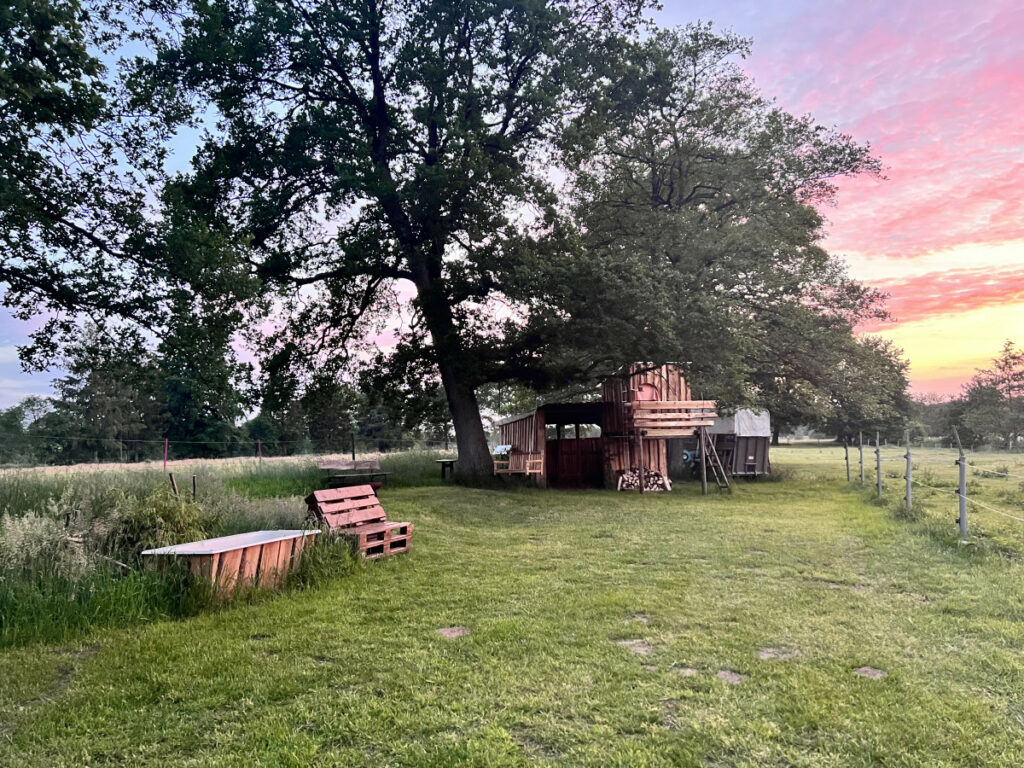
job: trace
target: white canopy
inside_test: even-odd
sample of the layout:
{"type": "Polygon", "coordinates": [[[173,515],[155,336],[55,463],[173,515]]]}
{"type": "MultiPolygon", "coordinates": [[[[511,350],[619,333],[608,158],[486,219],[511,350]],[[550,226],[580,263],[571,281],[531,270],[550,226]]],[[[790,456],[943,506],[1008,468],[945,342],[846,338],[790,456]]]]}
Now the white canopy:
{"type": "Polygon", "coordinates": [[[766,411],[756,411],[749,409],[738,409],[733,416],[721,416],[717,418],[714,425],[708,428],[709,434],[734,434],[738,436],[753,437],[771,437],[770,414],[766,411]]]}

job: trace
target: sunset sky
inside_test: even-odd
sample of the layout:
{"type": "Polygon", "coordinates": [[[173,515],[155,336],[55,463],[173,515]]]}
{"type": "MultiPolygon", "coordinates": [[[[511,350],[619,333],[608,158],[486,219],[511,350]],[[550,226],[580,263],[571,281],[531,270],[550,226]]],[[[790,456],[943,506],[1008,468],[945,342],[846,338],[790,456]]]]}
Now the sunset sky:
{"type": "Polygon", "coordinates": [[[887,180],[863,179],[843,183],[837,208],[826,212],[830,222],[827,248],[847,259],[854,276],[889,292],[896,324],[870,330],[891,338],[906,351],[914,391],[955,394],[977,367],[987,364],[1007,337],[1024,343],[1024,5],[1019,0],[929,1],[832,0],[828,2],[731,0],[667,1],[659,20],[667,26],[701,18],[754,39],[754,54],[743,64],[761,88],[791,112],[808,113],[873,145],[885,164],[887,180]]]}
{"type": "MultiPolygon", "coordinates": [[[[896,323],[868,330],[890,337],[906,351],[914,391],[954,394],[975,369],[993,358],[1006,338],[1024,343],[1024,43],[1024,6],[1017,0],[855,2],[851,0],[809,1],[701,0],[682,2],[667,1],[658,21],[667,26],[704,18],[754,39],[754,54],[743,64],[763,91],[791,112],[806,113],[872,144],[885,164],[887,180],[859,179],[842,183],[838,206],[826,212],[830,222],[827,248],[847,258],[853,275],[889,292],[896,323]]],[[[50,376],[21,374],[14,346],[25,341],[25,327],[0,311],[0,407],[6,407],[29,393],[48,394],[50,376]]]]}

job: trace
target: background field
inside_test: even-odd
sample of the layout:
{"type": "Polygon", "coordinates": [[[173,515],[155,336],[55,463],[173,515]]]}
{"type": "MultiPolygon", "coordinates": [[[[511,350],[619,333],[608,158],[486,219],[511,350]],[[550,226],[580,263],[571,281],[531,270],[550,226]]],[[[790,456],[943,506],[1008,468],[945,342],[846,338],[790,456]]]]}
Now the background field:
{"type": "MultiPolygon", "coordinates": [[[[381,493],[390,518],[414,521],[416,532],[412,555],[365,565],[318,586],[182,620],[147,620],[122,628],[91,630],[77,640],[12,648],[0,653],[0,764],[21,765],[655,766],[1020,765],[1024,759],[1024,601],[1020,593],[1024,524],[994,515],[972,514],[972,545],[957,544],[954,495],[933,491],[910,518],[896,511],[903,480],[888,476],[882,505],[846,482],[841,449],[803,445],[774,452],[779,481],[738,484],[733,494],[700,498],[696,486],[679,483],[671,495],[468,489],[439,485],[434,464],[409,458],[396,486],[381,493]],[[457,625],[469,632],[448,640],[436,630],[457,625]],[[864,666],[886,673],[877,681],[854,673],[864,666]]],[[[316,476],[263,468],[208,477],[207,488],[232,489],[243,522],[247,495],[257,513],[267,504],[284,514],[301,512],[302,487],[316,476]]],[[[1022,512],[1015,480],[969,475],[980,497],[1010,512],[1022,512]]],[[[920,459],[938,487],[946,485],[947,452],[920,459]]],[[[979,455],[971,460],[1022,473],[1019,459],[979,455]]],[[[142,474],[137,482],[165,482],[161,476],[142,474]]],[[[896,461],[882,465],[903,475],[896,461]]]]}

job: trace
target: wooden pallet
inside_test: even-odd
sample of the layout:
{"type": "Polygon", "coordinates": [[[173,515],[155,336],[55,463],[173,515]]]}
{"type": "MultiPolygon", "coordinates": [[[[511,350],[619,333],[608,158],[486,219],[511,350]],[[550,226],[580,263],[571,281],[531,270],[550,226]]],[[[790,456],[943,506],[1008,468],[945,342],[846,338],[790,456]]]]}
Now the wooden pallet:
{"type": "Polygon", "coordinates": [[[367,559],[375,559],[408,551],[411,547],[412,523],[389,521],[371,485],[357,486],[316,491],[306,498],[310,520],[319,527],[324,528],[334,534],[352,537],[359,552],[367,559]]]}

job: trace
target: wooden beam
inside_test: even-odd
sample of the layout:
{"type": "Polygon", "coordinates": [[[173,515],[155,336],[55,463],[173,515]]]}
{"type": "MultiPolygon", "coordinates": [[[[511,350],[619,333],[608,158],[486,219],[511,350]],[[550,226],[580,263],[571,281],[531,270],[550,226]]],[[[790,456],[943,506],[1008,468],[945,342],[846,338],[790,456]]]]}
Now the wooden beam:
{"type": "Polygon", "coordinates": [[[651,438],[661,438],[684,437],[692,436],[697,432],[696,428],[667,428],[665,429],[645,429],[646,437],[651,438]]]}
{"type": "Polygon", "coordinates": [[[641,410],[663,410],[667,409],[676,410],[699,409],[713,409],[717,407],[717,401],[711,400],[687,400],[685,401],[633,401],[631,404],[634,409],[641,410]]]}
{"type": "Polygon", "coordinates": [[[634,428],[647,429],[686,428],[710,427],[714,426],[714,421],[694,420],[679,420],[673,421],[651,422],[637,420],[634,424],[634,428]]]}
{"type": "Polygon", "coordinates": [[[717,413],[703,411],[686,410],[682,411],[642,411],[632,414],[633,420],[667,420],[690,419],[713,419],[718,417],[717,413]]]}

